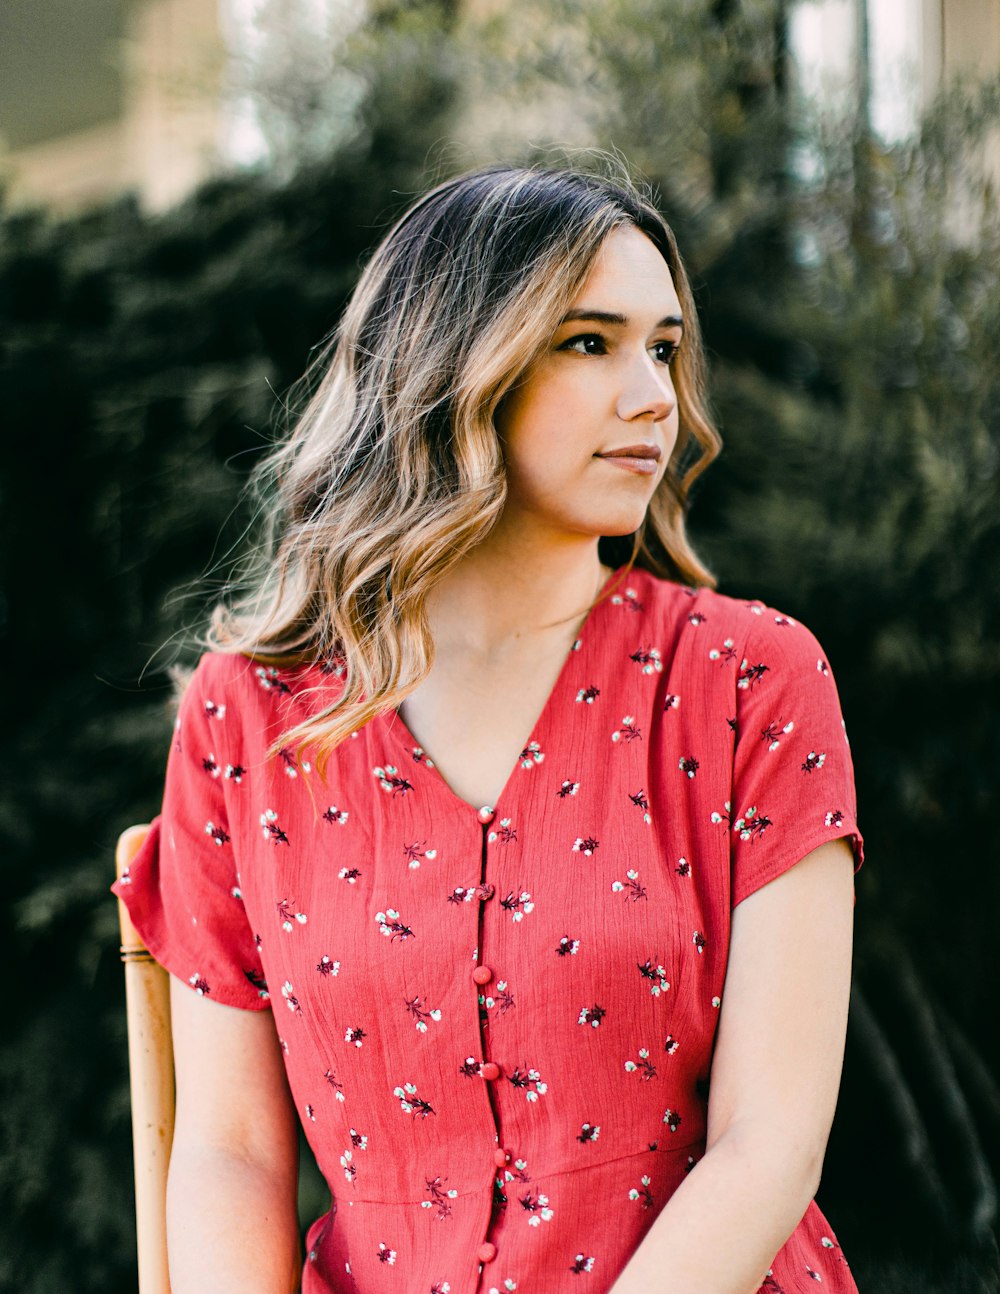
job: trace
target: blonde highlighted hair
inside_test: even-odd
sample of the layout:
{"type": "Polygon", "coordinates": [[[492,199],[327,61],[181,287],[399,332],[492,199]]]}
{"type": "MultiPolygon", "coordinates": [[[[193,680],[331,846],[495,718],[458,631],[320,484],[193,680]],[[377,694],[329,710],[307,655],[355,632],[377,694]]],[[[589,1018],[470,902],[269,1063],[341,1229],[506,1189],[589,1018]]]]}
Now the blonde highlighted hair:
{"type": "Polygon", "coordinates": [[[250,486],[261,495],[265,532],[242,591],[214,609],[204,647],[250,655],[262,664],[289,667],[320,660],[344,675],[338,699],[284,735],[277,745],[315,746],[320,770],[334,747],[378,713],[395,707],[427,676],[434,654],[424,603],[431,588],[488,534],[504,508],[506,485],[502,452],[493,420],[498,405],[547,346],[611,231],[630,223],[652,239],[669,266],[685,319],[685,339],[672,366],[679,416],[679,435],[670,463],[638,533],[600,540],[602,559],[629,568],[634,564],[693,586],[716,584],[687,541],[684,518],[691,485],[722,447],[704,403],[705,363],[691,290],[671,231],[648,197],[615,161],[601,174],[564,166],[496,164],[451,178],[424,193],[393,224],[369,258],[338,325],[301,379],[309,396],[292,429],[259,465],[250,486]]]}

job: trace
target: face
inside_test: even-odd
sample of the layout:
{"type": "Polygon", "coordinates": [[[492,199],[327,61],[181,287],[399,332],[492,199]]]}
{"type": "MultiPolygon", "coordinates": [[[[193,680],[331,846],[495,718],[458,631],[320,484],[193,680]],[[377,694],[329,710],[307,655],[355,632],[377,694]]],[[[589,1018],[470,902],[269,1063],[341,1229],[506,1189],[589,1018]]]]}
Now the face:
{"type": "Polygon", "coordinates": [[[500,404],[495,417],[507,468],[508,498],[504,520],[522,527],[528,523],[538,538],[598,537],[630,534],[640,526],[651,498],[664,474],[678,433],[678,412],[670,365],[682,336],[681,308],[668,266],[653,242],[633,225],[616,228],[605,241],[587,279],[544,353],[500,404]]]}

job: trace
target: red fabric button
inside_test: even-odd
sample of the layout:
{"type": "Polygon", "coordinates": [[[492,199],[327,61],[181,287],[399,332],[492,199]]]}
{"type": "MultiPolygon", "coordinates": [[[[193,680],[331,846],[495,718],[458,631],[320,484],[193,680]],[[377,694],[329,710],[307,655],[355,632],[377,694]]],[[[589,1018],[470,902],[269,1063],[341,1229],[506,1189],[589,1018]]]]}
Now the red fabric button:
{"type": "Polygon", "coordinates": [[[479,1247],[478,1254],[479,1260],[483,1263],[489,1263],[495,1258],[497,1250],[494,1243],[486,1241],[479,1247]]]}
{"type": "Polygon", "coordinates": [[[478,817],[481,823],[487,825],[491,823],[495,816],[495,810],[490,806],[484,806],[478,810],[478,817]]]}
{"type": "Polygon", "coordinates": [[[508,1161],[508,1152],[501,1148],[498,1148],[495,1152],[495,1163],[497,1167],[505,1167],[508,1161]]]}
{"type": "Polygon", "coordinates": [[[490,1061],[486,1061],[480,1067],[480,1075],[485,1079],[491,1081],[497,1079],[500,1075],[500,1067],[496,1062],[490,1061]]]}
{"type": "Polygon", "coordinates": [[[484,985],[489,983],[493,977],[493,972],[491,968],[484,965],[480,965],[475,968],[472,973],[472,977],[475,983],[479,985],[484,985]]]}

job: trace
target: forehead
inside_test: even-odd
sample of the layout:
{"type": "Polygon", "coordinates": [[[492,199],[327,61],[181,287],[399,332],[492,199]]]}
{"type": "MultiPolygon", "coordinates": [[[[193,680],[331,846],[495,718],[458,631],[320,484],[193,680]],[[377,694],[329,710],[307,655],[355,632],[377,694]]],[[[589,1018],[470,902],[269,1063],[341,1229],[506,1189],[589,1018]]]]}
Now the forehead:
{"type": "Polygon", "coordinates": [[[586,306],[625,314],[643,320],[681,312],[679,300],[670,270],[660,251],[648,236],[631,224],[614,229],[605,239],[586,279],[573,302],[574,306],[586,306]]]}

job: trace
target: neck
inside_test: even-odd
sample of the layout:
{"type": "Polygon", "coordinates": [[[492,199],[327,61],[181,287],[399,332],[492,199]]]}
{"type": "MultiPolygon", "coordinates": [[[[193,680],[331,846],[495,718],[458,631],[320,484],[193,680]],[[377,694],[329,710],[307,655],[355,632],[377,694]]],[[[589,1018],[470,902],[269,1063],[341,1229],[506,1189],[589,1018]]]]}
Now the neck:
{"type": "Polygon", "coordinates": [[[572,637],[612,570],[600,563],[596,538],[575,536],[561,544],[536,544],[529,535],[497,530],[462,559],[432,591],[426,602],[432,636],[437,645],[487,654],[519,643],[524,647],[530,640],[549,641],[572,637]]]}

